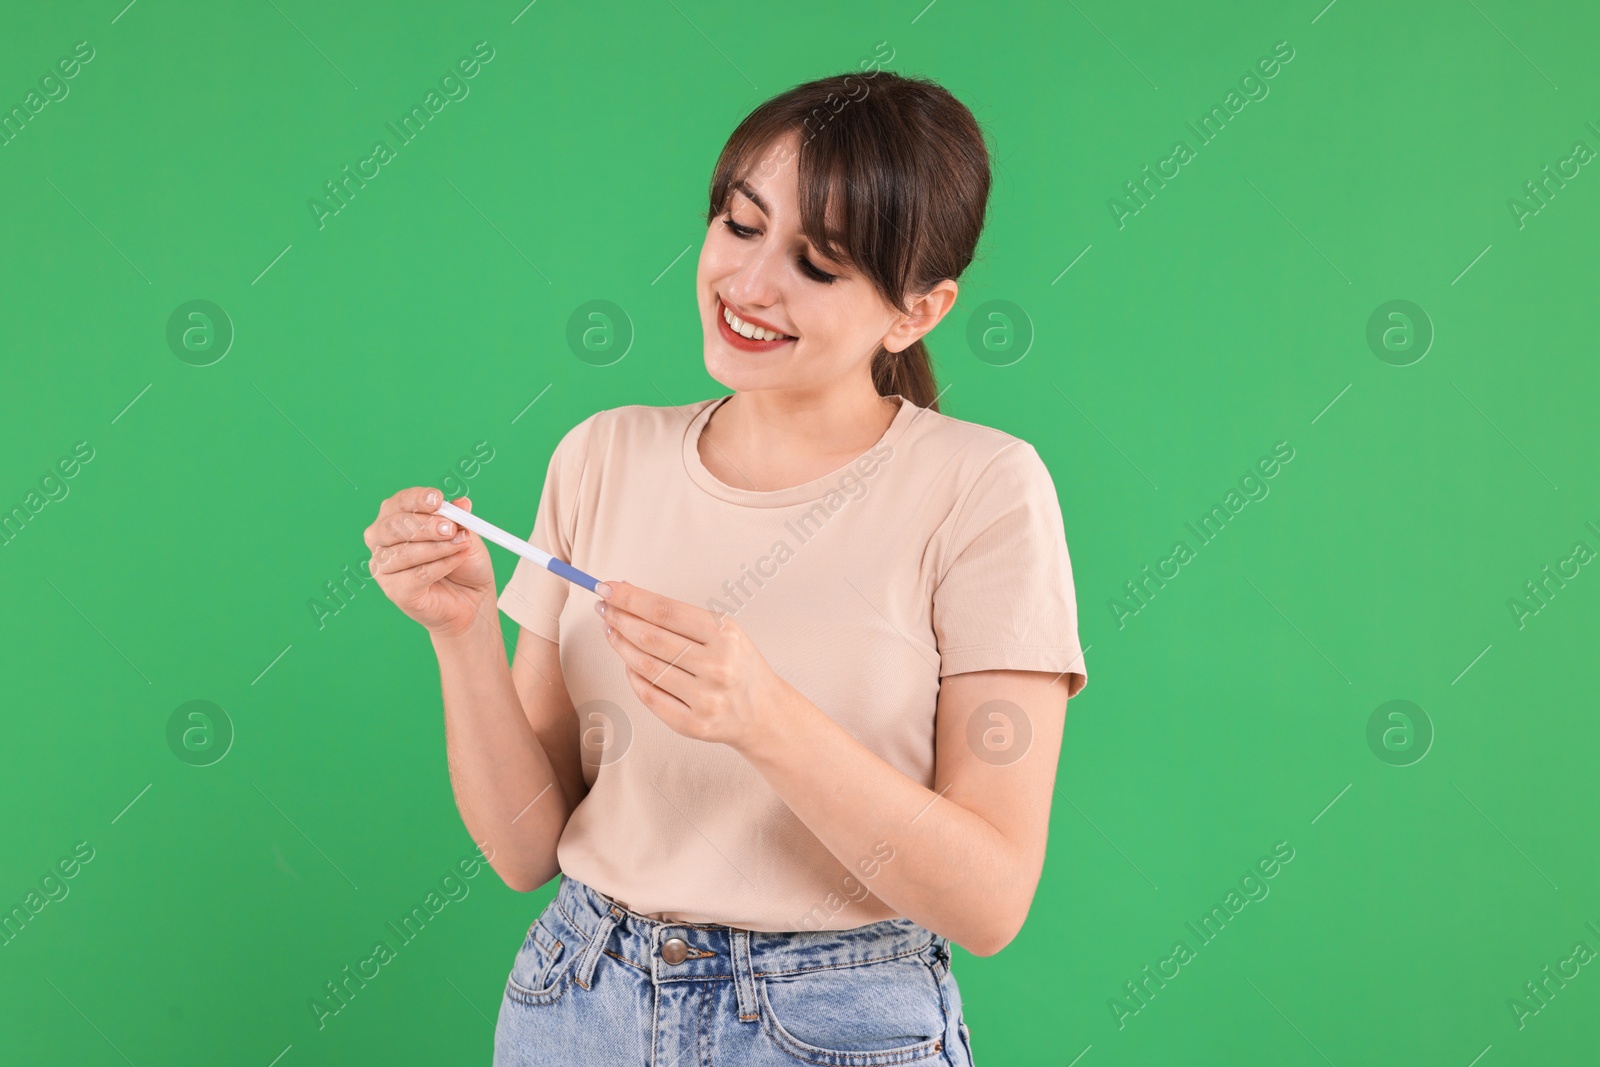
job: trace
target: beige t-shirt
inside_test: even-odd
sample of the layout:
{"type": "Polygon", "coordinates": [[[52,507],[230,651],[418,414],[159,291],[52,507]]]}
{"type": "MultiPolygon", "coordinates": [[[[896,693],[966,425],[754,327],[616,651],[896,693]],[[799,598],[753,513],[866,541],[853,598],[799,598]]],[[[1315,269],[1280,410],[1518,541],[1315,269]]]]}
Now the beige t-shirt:
{"type": "MultiPolygon", "coordinates": [[[[851,463],[806,484],[769,492],[730,487],[713,476],[699,457],[698,435],[726,396],[673,407],[630,405],[596,412],[565,433],[551,457],[530,542],[600,579],[615,579],[733,616],[777,674],[885,761],[925,787],[933,788],[935,711],[941,677],[955,673],[1010,668],[1069,674],[1069,697],[1087,684],[1061,509],[1050,473],[1032,445],[1006,433],[916,406],[905,399],[881,441],[851,463]]],[[[757,930],[843,929],[898,916],[818,840],[739,753],[725,745],[686,738],[666,727],[635,695],[593,609],[598,596],[522,559],[497,602],[519,625],[559,644],[564,679],[579,717],[587,793],[565,826],[556,851],[560,869],[634,910],[664,921],[720,923],[757,930]]]]}

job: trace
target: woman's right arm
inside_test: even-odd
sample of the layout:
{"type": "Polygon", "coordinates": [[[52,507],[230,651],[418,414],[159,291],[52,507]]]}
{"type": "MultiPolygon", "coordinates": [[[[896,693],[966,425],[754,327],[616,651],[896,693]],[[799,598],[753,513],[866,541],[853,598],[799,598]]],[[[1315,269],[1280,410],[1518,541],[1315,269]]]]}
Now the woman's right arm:
{"type": "Polygon", "coordinates": [[[561,676],[556,644],[523,630],[516,649],[516,669],[508,667],[497,607],[491,601],[482,619],[460,633],[432,633],[440,668],[450,780],[462,820],[492,866],[510,888],[523,892],[538,889],[559,873],[555,848],[582,786],[575,713],[561,676]]]}
{"type": "MultiPolygon", "coordinates": [[[[524,893],[541,887],[559,872],[555,847],[571,812],[584,793],[576,717],[561,674],[556,643],[522,630],[512,666],[507,662],[488,550],[480,537],[435,514],[442,493],[421,487],[402,491],[384,502],[366,535],[373,577],[401,610],[428,629],[439,662],[450,782],[463,823],[506,885],[524,893]]],[[[470,511],[470,501],[463,497],[453,503],[470,511]]]]}

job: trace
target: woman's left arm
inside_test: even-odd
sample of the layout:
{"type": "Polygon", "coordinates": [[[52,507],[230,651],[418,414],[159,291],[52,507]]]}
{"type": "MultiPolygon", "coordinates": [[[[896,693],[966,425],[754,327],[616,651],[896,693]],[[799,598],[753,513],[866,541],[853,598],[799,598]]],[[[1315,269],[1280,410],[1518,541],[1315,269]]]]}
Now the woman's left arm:
{"type": "Polygon", "coordinates": [[[979,956],[995,955],[1014,938],[1024,923],[1041,875],[1068,694],[1068,675],[999,669],[962,673],[942,678],[936,711],[934,788],[925,788],[867,748],[774,672],[732,619],[620,582],[612,582],[602,623],[612,626],[607,639],[623,661],[628,681],[648,708],[679,734],[728,744],[742,754],[831,853],[889,907],[979,956]]]}
{"type": "Polygon", "coordinates": [[[1066,677],[1031,671],[995,670],[957,674],[942,678],[936,712],[934,789],[926,789],[868,749],[792,687],[772,718],[772,730],[753,737],[740,750],[799,818],[853,872],[875,871],[864,883],[883,903],[979,956],[991,956],[1009,944],[1024,924],[1042,873],[1052,795],[1063,732],[1068,686],[1066,677]],[[893,860],[866,867],[861,864],[886,843],[892,850],[893,860]]]}

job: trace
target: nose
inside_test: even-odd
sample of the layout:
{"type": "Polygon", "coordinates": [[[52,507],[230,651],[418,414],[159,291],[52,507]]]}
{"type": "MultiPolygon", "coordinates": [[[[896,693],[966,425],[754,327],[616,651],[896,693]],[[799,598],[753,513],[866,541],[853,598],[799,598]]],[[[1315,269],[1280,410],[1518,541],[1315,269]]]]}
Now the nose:
{"type": "Polygon", "coordinates": [[[729,301],[749,309],[768,307],[776,303],[780,290],[780,274],[783,266],[778,257],[763,240],[760,246],[749,250],[738,268],[727,282],[725,291],[729,301]]]}

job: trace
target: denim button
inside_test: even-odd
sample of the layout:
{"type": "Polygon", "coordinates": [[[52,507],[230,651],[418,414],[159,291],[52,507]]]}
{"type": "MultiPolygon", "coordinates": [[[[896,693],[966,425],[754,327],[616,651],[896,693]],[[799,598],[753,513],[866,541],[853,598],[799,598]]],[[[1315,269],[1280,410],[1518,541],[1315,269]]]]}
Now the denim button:
{"type": "Polygon", "coordinates": [[[661,956],[668,964],[678,964],[684,961],[689,953],[689,946],[684,939],[674,936],[664,942],[661,951],[661,956]]]}

